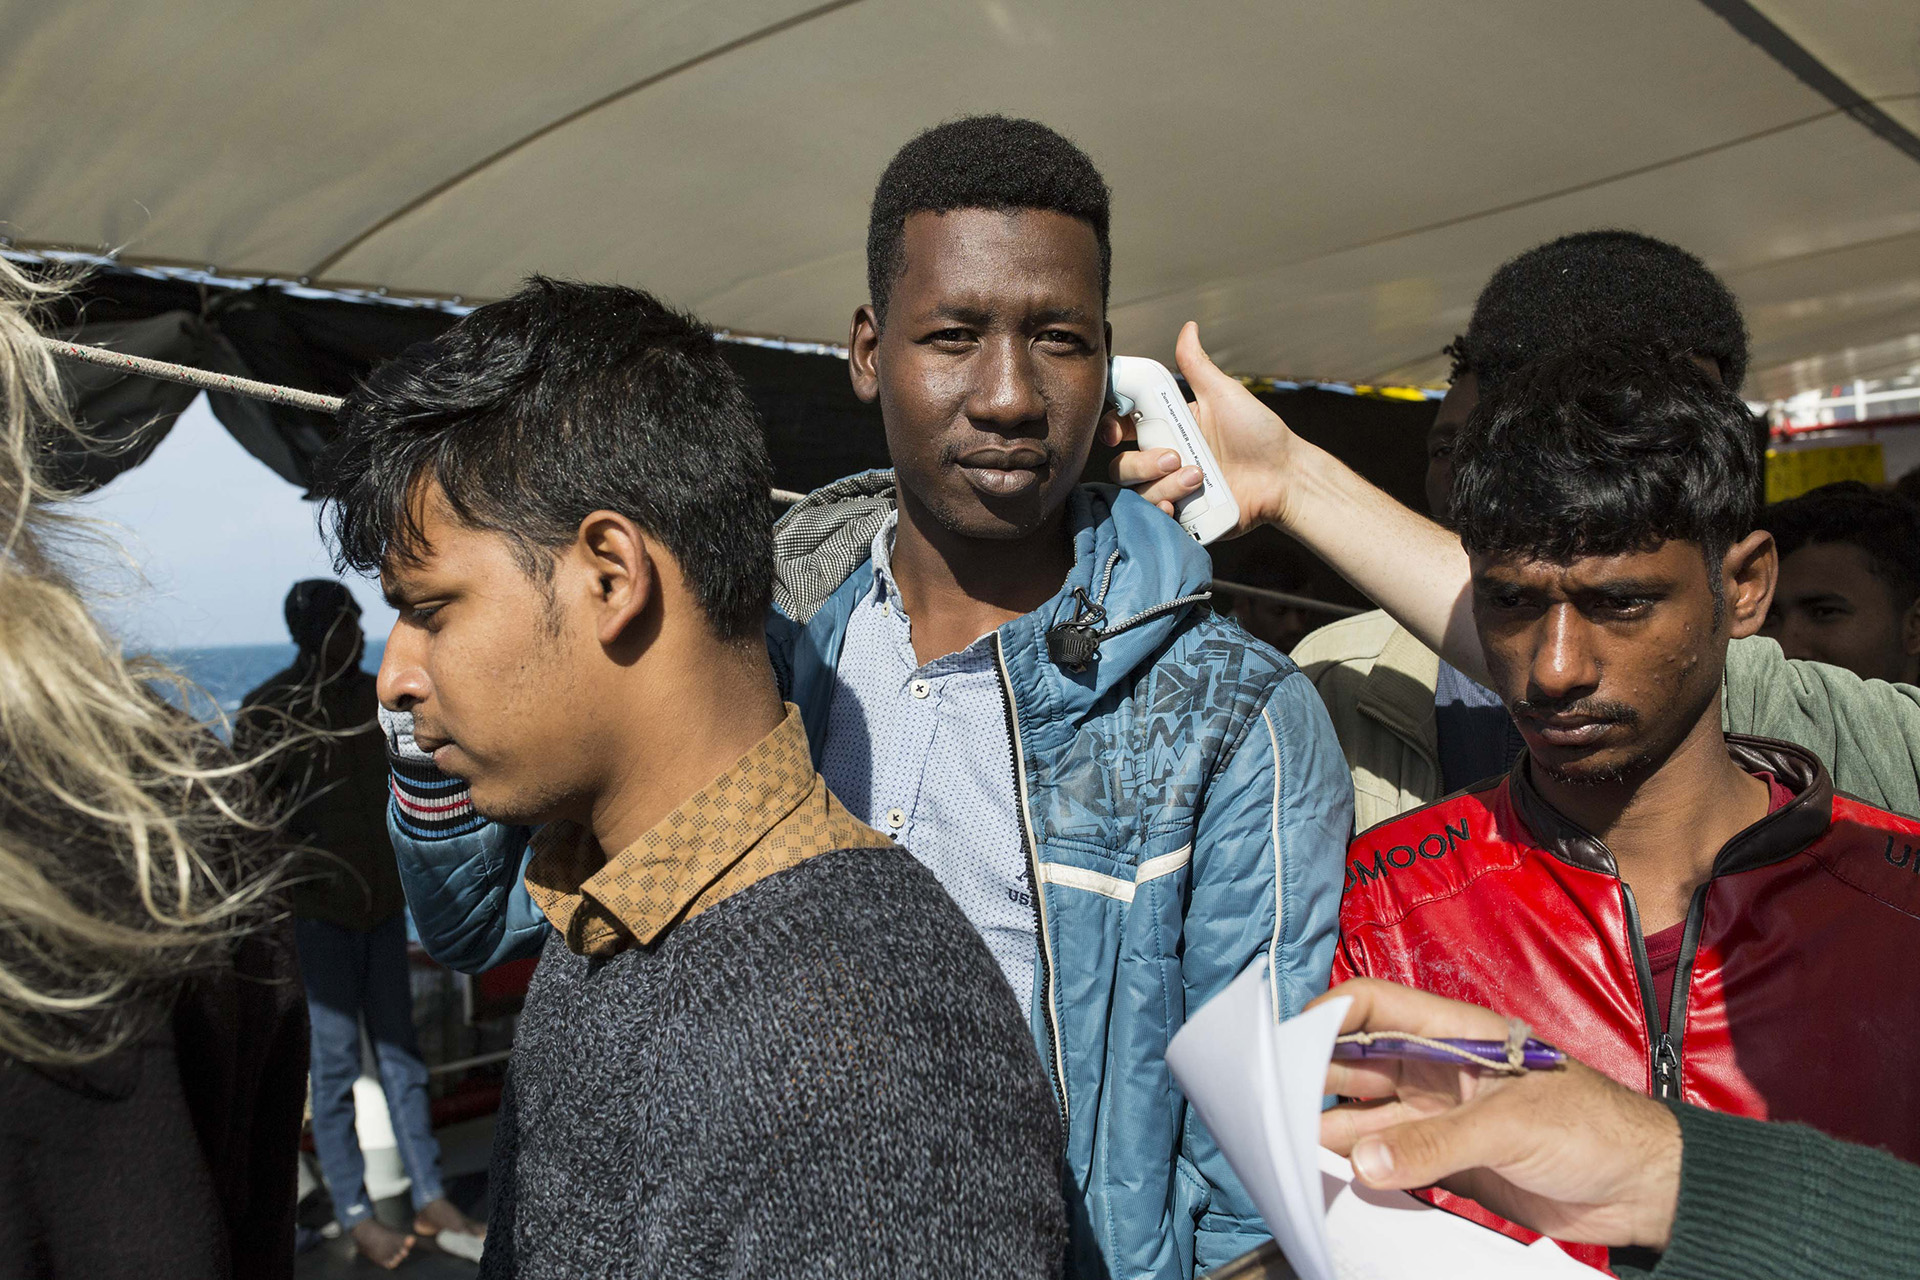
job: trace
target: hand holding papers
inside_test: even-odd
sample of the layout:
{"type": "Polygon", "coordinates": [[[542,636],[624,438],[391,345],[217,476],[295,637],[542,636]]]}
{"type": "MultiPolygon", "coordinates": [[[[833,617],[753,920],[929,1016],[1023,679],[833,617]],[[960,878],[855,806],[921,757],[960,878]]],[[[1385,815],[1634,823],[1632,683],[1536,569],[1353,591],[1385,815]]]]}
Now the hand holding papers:
{"type": "Polygon", "coordinates": [[[1545,1242],[1530,1248],[1400,1193],[1375,1191],[1355,1183],[1346,1161],[1320,1147],[1320,1104],[1330,1058],[1349,1002],[1332,999],[1284,1023],[1276,1023],[1265,965],[1256,965],[1193,1015],[1169,1047],[1168,1060],[1173,1072],[1245,1187],[1301,1280],[1352,1280],[1404,1276],[1430,1280],[1501,1280],[1505,1277],[1591,1277],[1596,1274],[1545,1242]]]}

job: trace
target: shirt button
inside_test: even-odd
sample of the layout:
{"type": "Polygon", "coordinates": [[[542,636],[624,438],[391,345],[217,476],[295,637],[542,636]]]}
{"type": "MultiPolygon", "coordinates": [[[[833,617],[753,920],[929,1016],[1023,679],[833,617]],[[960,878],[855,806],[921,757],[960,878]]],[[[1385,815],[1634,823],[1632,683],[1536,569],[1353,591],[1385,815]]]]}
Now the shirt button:
{"type": "Polygon", "coordinates": [[[930,683],[924,679],[916,679],[911,682],[910,689],[912,696],[916,699],[924,700],[930,695],[930,683]]]}
{"type": "Polygon", "coordinates": [[[886,818],[889,827],[896,831],[903,827],[906,819],[904,811],[899,808],[893,808],[888,811],[886,818]]]}

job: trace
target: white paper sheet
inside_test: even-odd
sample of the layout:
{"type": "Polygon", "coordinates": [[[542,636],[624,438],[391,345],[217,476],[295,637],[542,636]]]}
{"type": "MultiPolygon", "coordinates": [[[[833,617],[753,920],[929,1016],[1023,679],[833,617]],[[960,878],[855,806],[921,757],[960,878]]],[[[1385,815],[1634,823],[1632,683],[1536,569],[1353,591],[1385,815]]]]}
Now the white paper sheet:
{"type": "Polygon", "coordinates": [[[1319,1113],[1326,1072],[1347,1000],[1330,1002],[1276,1025],[1265,964],[1256,964],[1190,1018],[1168,1048],[1168,1061],[1177,1079],[1239,1177],[1301,1280],[1517,1280],[1534,1277],[1591,1280],[1598,1274],[1545,1241],[1531,1248],[1399,1192],[1378,1192],[1355,1183],[1347,1161],[1319,1146],[1319,1113]]]}

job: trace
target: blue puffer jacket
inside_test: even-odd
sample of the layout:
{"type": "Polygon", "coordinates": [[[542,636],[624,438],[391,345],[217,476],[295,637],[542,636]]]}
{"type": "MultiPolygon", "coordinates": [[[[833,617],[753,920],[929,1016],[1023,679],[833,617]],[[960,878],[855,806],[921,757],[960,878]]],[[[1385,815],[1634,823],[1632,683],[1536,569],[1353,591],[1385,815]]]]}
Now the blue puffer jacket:
{"type": "MultiPolygon", "coordinates": [[[[1075,566],[1052,602],[999,628],[995,644],[1013,732],[1007,787],[1023,821],[1040,928],[1032,1029],[1067,1125],[1067,1177],[1074,1228],[1072,1275],[1185,1279],[1254,1247],[1269,1235],[1210,1135],[1189,1111],[1164,1062],[1165,1047],[1187,1015],[1255,961],[1271,965],[1277,1017],[1288,1017],[1327,986],[1351,813],[1350,777],[1319,697],[1292,663],[1200,604],[1211,561],[1173,522],[1134,494],[1089,484],[1071,499],[1075,566]],[[1086,615],[1087,599],[1105,610],[1092,662],[1071,671],[1049,653],[1048,630],[1086,615]]],[[[776,532],[779,578],[768,643],[785,695],[800,707],[817,758],[823,742],[846,625],[865,584],[854,577],[892,503],[891,473],[865,473],[819,491],[787,514],[776,532]]],[[[545,926],[520,884],[528,830],[490,825],[434,840],[395,809],[392,834],[421,940],[443,963],[469,971],[537,951],[545,926]]]]}

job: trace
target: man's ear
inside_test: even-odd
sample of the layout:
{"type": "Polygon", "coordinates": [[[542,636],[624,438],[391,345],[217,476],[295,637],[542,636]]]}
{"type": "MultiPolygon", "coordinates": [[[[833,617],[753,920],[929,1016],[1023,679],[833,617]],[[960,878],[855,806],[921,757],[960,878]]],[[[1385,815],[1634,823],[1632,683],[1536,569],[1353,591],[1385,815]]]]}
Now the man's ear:
{"type": "Polygon", "coordinates": [[[1766,618],[1777,583],[1779,565],[1777,547],[1771,534],[1763,530],[1756,530],[1729,548],[1723,560],[1722,571],[1730,638],[1744,638],[1758,633],[1766,618]]]}
{"type": "Polygon", "coordinates": [[[618,513],[603,510],[590,513],[580,525],[575,548],[579,560],[591,576],[591,614],[597,639],[604,646],[614,645],[640,619],[659,591],[659,578],[648,539],[633,520],[618,513]]]}
{"type": "Polygon", "coordinates": [[[873,403],[878,397],[877,347],[879,340],[880,327],[874,307],[870,304],[864,304],[855,311],[852,321],[849,344],[849,368],[852,387],[857,397],[864,403],[873,403]]]}

